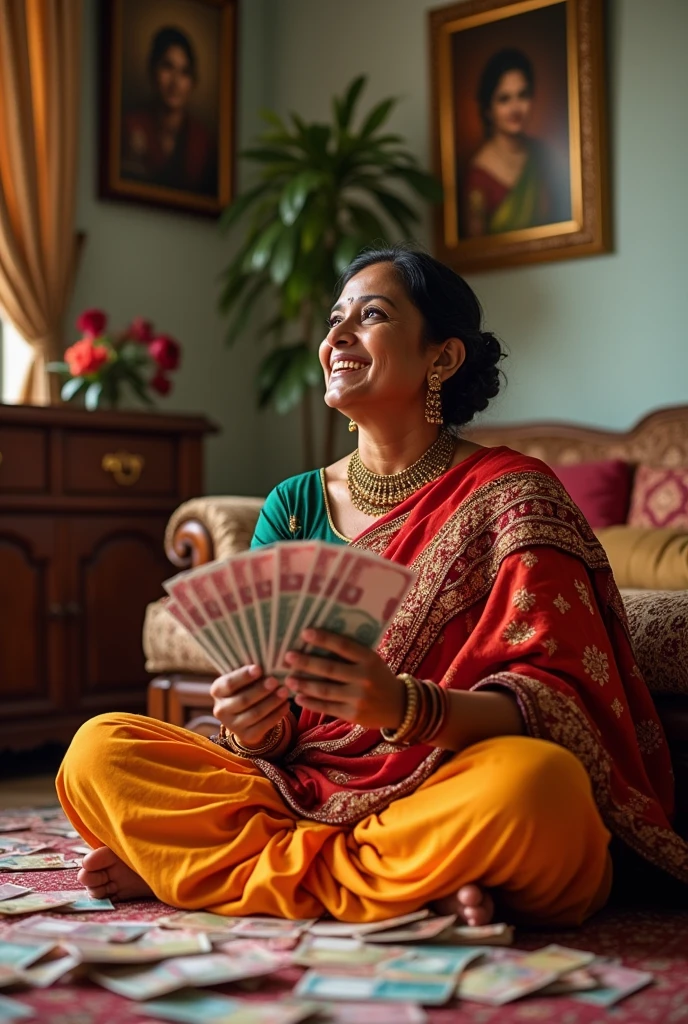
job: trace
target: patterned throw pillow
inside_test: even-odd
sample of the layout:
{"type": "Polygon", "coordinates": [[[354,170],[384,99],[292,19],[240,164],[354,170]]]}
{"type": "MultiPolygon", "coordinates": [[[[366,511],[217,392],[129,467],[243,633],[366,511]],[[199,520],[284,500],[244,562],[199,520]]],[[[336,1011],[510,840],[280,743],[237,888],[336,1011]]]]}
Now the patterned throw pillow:
{"type": "Polygon", "coordinates": [[[681,528],[688,527],[688,469],[679,469],[657,468],[641,464],[637,468],[634,481],[628,520],[628,524],[634,526],[668,527],[681,528]]]}

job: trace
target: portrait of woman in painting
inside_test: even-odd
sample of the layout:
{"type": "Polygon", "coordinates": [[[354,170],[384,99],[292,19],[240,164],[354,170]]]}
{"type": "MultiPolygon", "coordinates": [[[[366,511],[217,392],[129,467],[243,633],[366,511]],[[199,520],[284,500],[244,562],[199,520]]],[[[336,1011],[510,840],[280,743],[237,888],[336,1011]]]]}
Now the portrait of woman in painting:
{"type": "Polygon", "coordinates": [[[149,48],[147,66],[150,95],[148,99],[125,111],[122,118],[121,173],[123,178],[202,195],[215,196],[218,185],[217,154],[216,140],[200,119],[191,112],[190,104],[199,80],[199,69],[196,51],[188,34],[173,26],[163,26],[155,33],[149,48]]]}
{"type": "Polygon", "coordinates": [[[522,50],[513,48],[498,50],[487,61],[480,76],[476,96],[484,133],[483,141],[470,159],[462,186],[461,205],[465,235],[472,238],[535,227],[566,219],[566,198],[557,187],[557,176],[547,142],[528,134],[536,84],[532,61],[522,50]]]}

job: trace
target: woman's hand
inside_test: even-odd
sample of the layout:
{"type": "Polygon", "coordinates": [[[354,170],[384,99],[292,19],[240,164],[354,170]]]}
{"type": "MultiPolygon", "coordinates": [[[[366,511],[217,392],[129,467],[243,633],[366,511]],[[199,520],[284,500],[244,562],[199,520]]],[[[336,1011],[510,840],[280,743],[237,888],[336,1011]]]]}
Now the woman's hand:
{"type": "Polygon", "coordinates": [[[249,747],[258,747],[271,728],[277,725],[288,713],[289,692],[275,677],[263,677],[261,666],[249,665],[235,670],[219,677],[211,684],[210,692],[214,699],[213,714],[227,729],[234,733],[240,744],[249,747]]]}
{"type": "Polygon", "coordinates": [[[396,677],[376,652],[354,641],[334,633],[309,628],[302,633],[304,640],[347,660],[343,661],[292,651],[285,655],[291,673],[284,682],[295,695],[295,700],[301,707],[370,728],[398,729],[405,714],[406,690],[403,682],[396,677]],[[318,678],[304,678],[297,673],[305,673],[318,678]]]}

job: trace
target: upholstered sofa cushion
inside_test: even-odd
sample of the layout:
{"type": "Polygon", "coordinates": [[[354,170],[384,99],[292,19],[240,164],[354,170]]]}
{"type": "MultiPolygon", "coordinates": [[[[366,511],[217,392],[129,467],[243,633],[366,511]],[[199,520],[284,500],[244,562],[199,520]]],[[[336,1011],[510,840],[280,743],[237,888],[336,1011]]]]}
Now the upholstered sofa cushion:
{"type": "Polygon", "coordinates": [[[680,590],[688,588],[688,529],[659,529],[622,525],[603,528],[595,531],[607,554],[618,586],[622,588],[634,588],[652,590],[680,590]]]}
{"type": "Polygon", "coordinates": [[[553,465],[553,469],[571,497],[581,510],[592,527],[597,528],[606,527],[625,523],[627,518],[631,490],[632,468],[629,463],[618,459],[612,459],[566,465],[553,465]]]}
{"type": "Polygon", "coordinates": [[[637,661],[646,683],[652,694],[688,694],[688,591],[658,591],[650,592],[625,590],[622,594],[627,613],[637,661]]]}
{"type": "Polygon", "coordinates": [[[146,670],[151,673],[184,672],[205,674],[215,677],[218,673],[216,669],[193,639],[173,617],[166,611],[164,599],[148,605],[143,628],[143,645],[146,658],[146,670]]]}

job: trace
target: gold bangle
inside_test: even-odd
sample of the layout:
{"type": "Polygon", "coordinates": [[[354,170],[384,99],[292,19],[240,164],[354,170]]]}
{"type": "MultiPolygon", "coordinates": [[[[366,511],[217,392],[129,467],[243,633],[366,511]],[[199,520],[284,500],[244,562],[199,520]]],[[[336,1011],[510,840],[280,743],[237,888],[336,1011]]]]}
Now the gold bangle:
{"type": "Polygon", "coordinates": [[[395,730],[381,729],[382,738],[387,742],[395,744],[402,744],[412,729],[416,721],[419,701],[418,682],[411,676],[404,673],[396,677],[406,685],[406,702],[405,713],[400,726],[395,730]]]}
{"type": "Polygon", "coordinates": [[[228,731],[227,741],[232,750],[241,756],[250,757],[262,756],[273,752],[281,743],[284,737],[285,731],[284,719],[282,720],[268,732],[264,741],[259,747],[248,747],[242,744],[237,738],[233,732],[228,731]]]}

